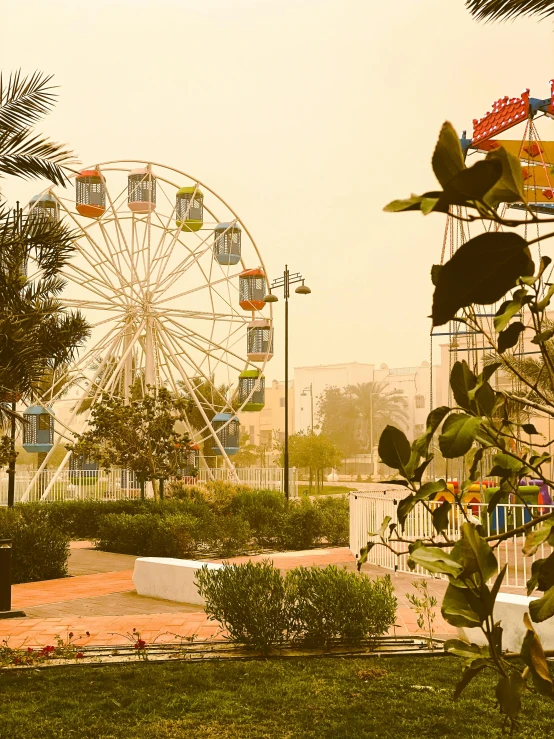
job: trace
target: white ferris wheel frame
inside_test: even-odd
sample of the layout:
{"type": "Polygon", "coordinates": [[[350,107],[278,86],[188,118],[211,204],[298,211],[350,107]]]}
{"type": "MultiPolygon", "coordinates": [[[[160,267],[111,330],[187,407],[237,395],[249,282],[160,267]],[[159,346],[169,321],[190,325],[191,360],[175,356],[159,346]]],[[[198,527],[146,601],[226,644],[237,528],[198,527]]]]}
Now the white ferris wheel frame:
{"type": "MultiPolygon", "coordinates": [[[[103,395],[112,394],[117,383],[122,383],[126,394],[133,380],[133,360],[140,355],[143,363],[135,366],[135,376],[142,371],[142,387],[168,385],[173,392],[188,391],[205,423],[202,429],[194,429],[187,420],[186,427],[191,439],[200,442],[213,439],[224,464],[234,476],[234,468],[206,412],[206,403],[214,412],[229,411],[232,417],[245,406],[257,389],[255,385],[239,408],[234,410],[229,398],[226,407],[215,406],[216,372],[225,367],[229,386],[232,371],[236,376],[247,367],[258,370],[261,377],[271,354],[271,341],[262,362],[253,363],[246,358],[246,326],[256,315],[267,320],[271,330],[274,317],[270,303],[268,315],[243,310],[233,305],[231,287],[238,297],[238,274],[246,268],[261,267],[268,290],[269,282],[261,254],[248,228],[233,208],[207,184],[188,174],[163,164],[141,160],[111,160],[91,166],[105,177],[106,209],[100,218],[86,218],[76,213],[74,199],[66,197],[63,188],[50,186],[40,194],[54,197],[69,225],[76,233],[75,248],[85,265],[69,261],[62,273],[67,283],[92,293],[93,299],[68,298],[61,301],[65,307],[109,315],[90,324],[101,337],[89,343],[82,354],[68,369],[68,382],[55,392],[51,390],[32,401],[50,412],[59,403],[72,403],[70,418],[64,422],[56,417],[54,443],[27,487],[21,500],[26,501],[56,449],[65,441],[72,441],[87,428],[92,408],[103,395]],[[158,193],[169,203],[169,215],[157,209],[162,206],[160,196],[155,209],[139,215],[127,209],[127,184],[113,198],[109,188],[109,173],[129,174],[135,168],[147,168],[155,176],[158,193]],[[193,184],[212,197],[204,200],[203,235],[182,228],[187,212],[177,227],[175,195],[184,182],[193,184]],[[215,225],[224,222],[237,223],[246,237],[235,273],[230,265],[220,265],[215,258],[212,238],[215,225]],[[207,288],[211,310],[187,310],[173,307],[170,303],[207,288]],[[192,270],[204,277],[204,282],[172,295],[171,291],[192,270]],[[197,392],[193,381],[200,378],[211,387],[211,402],[197,392]],[[224,323],[229,324],[225,342],[214,340],[216,329],[224,323]],[[211,333],[190,326],[191,321],[211,323],[211,333]],[[184,250],[177,266],[169,266],[176,247],[184,250]],[[79,407],[84,399],[91,400],[88,409],[79,415],[79,407]],[[227,210],[224,218],[216,217],[214,211],[218,206],[227,210]],[[182,238],[185,233],[189,241],[196,237],[197,241],[192,249],[182,238]],[[256,264],[245,264],[245,257],[256,258],[256,264]],[[172,190],[173,203],[164,188],[172,190]],[[245,256],[245,246],[250,246],[250,254],[245,256]],[[203,257],[209,268],[200,265],[203,257]],[[143,230],[141,246],[138,230],[143,230]]],[[[44,500],[72,455],[69,450],[40,497],[44,500]]],[[[201,462],[211,477],[211,471],[201,453],[201,462]]]]}

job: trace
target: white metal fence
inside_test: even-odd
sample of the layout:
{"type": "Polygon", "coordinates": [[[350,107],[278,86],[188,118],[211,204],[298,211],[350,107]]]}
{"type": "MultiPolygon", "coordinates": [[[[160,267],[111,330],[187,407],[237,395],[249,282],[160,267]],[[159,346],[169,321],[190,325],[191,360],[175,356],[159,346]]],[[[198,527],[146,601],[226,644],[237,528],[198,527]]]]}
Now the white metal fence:
{"type": "MultiPolygon", "coordinates": [[[[228,468],[220,468],[218,469],[211,469],[210,472],[215,480],[234,482],[238,479],[239,483],[256,489],[267,489],[284,491],[284,468],[241,468],[235,469],[233,474],[228,468]]],[[[298,497],[298,476],[296,468],[289,468],[289,494],[292,499],[298,497]]],[[[199,472],[199,481],[204,482],[208,481],[210,478],[207,470],[201,469],[199,472]]]]}
{"type": "MultiPolygon", "coordinates": [[[[36,471],[17,471],[15,485],[15,502],[22,502],[76,500],[116,500],[140,497],[140,486],[133,472],[121,469],[90,471],[77,471],[66,469],[60,471],[47,469],[35,480],[36,471]],[[33,480],[32,488],[28,489],[33,480]]],[[[266,489],[283,490],[283,468],[254,468],[236,469],[234,474],[224,468],[211,470],[216,480],[235,482],[257,489],[266,489]]],[[[6,472],[0,475],[0,505],[7,505],[8,479],[6,472]]],[[[291,468],[289,479],[290,497],[298,497],[298,482],[296,470],[291,468]]],[[[210,479],[207,470],[200,470],[198,482],[203,483],[210,479]]],[[[194,478],[187,477],[184,482],[194,484],[194,478]]],[[[147,484],[146,494],[151,494],[151,486],[147,484]]]]}
{"type": "MultiPolygon", "coordinates": [[[[378,537],[367,535],[377,531],[386,517],[390,515],[391,523],[397,523],[397,504],[406,494],[390,488],[380,493],[350,493],[350,549],[357,559],[361,550],[370,541],[380,542],[378,537]]],[[[554,511],[554,506],[513,504],[499,504],[492,515],[487,514],[487,503],[473,503],[469,506],[472,514],[481,520],[487,536],[506,533],[528,521],[534,516],[554,511]]],[[[495,549],[499,571],[508,564],[502,587],[524,588],[531,574],[532,563],[537,559],[549,556],[553,550],[547,543],[541,545],[535,555],[525,558],[521,551],[523,543],[522,534],[501,542],[495,549]]],[[[382,545],[374,546],[369,553],[368,562],[391,570],[412,573],[407,564],[408,544],[393,542],[392,547],[402,555],[398,556],[382,545]]],[[[403,534],[397,529],[402,538],[413,541],[435,535],[431,514],[419,503],[407,517],[403,534]]],[[[465,520],[459,508],[453,507],[450,513],[449,527],[446,532],[451,540],[459,539],[461,526],[465,520]]],[[[418,566],[414,572],[421,575],[430,574],[418,566]]],[[[430,511],[439,506],[441,502],[429,502],[430,511]]]]}

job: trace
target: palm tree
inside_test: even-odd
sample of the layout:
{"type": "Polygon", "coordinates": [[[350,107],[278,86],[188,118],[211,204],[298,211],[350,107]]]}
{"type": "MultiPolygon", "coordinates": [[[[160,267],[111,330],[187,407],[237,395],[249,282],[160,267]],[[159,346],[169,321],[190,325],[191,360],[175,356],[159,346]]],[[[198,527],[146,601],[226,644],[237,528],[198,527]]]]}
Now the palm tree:
{"type": "MultiPolygon", "coordinates": [[[[72,234],[64,225],[41,221],[22,221],[17,211],[14,217],[8,215],[0,219],[0,355],[2,359],[0,369],[0,394],[27,397],[40,394],[44,387],[45,372],[53,372],[74,359],[76,351],[89,333],[88,325],[79,311],[71,312],[62,307],[59,297],[66,283],[59,275],[72,250],[72,234]]],[[[0,407],[0,420],[6,408],[0,407]]]]}
{"type": "Polygon", "coordinates": [[[37,71],[27,77],[22,76],[20,70],[9,75],[7,82],[0,72],[0,175],[12,175],[26,179],[45,178],[56,184],[63,185],[67,182],[66,168],[74,159],[74,154],[62,145],[51,141],[47,138],[35,133],[33,128],[34,124],[50,111],[56,100],[55,87],[49,84],[53,78],[37,71]]]}
{"type": "Polygon", "coordinates": [[[466,0],[466,5],[474,17],[478,20],[505,20],[520,16],[528,16],[533,15],[537,16],[541,19],[554,14],[554,0],[466,0]]]}
{"type": "Polygon", "coordinates": [[[90,333],[89,326],[79,311],[68,311],[61,304],[59,297],[66,283],[59,275],[72,250],[72,234],[65,225],[43,220],[23,220],[20,210],[0,217],[0,402],[0,424],[5,425],[10,421],[10,440],[8,505],[13,505],[15,474],[15,435],[17,419],[16,406],[18,400],[26,400],[43,395],[48,378],[54,383],[67,365],[73,361],[78,350],[90,333]]]}
{"type": "Polygon", "coordinates": [[[353,385],[348,385],[343,393],[349,400],[351,407],[357,418],[358,434],[362,448],[367,449],[372,453],[375,440],[379,438],[386,425],[397,423],[403,425],[408,421],[407,404],[403,391],[389,388],[385,381],[376,381],[353,385]]]}

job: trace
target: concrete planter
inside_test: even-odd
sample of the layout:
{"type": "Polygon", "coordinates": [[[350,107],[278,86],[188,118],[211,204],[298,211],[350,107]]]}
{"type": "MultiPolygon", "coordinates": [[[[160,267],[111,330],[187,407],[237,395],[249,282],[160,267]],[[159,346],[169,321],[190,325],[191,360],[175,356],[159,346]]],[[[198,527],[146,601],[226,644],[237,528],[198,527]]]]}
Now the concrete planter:
{"type": "Polygon", "coordinates": [[[137,593],[140,595],[158,598],[190,604],[204,605],[205,601],[199,594],[194,581],[198,570],[205,566],[212,570],[221,568],[225,565],[172,558],[143,557],[136,559],[134,568],[133,579],[137,593]]]}
{"type": "MultiPolygon", "coordinates": [[[[519,654],[526,631],[523,621],[524,613],[528,612],[529,603],[538,598],[504,593],[498,593],[494,613],[495,622],[500,621],[503,629],[503,649],[519,654]]],[[[554,650],[554,618],[538,624],[533,624],[545,650],[554,650]]],[[[481,630],[476,628],[459,628],[461,637],[479,645],[485,645],[486,641],[481,630]]]]}

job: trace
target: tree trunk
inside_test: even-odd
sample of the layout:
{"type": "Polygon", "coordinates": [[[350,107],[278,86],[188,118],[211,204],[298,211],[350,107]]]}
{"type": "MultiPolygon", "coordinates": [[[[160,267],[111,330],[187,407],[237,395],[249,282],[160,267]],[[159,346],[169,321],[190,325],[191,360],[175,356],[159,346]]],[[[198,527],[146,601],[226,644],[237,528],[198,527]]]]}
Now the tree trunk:
{"type": "MultiPolygon", "coordinates": [[[[15,445],[16,427],[15,415],[12,416],[11,421],[10,446],[10,455],[8,471],[8,502],[7,500],[8,507],[13,507],[15,500],[15,487],[16,465],[15,445]]],[[[12,400],[11,409],[13,414],[16,412],[16,403],[12,400]]]]}
{"type": "Polygon", "coordinates": [[[142,479],[140,479],[139,484],[140,484],[141,500],[145,500],[145,481],[142,479]]]}

